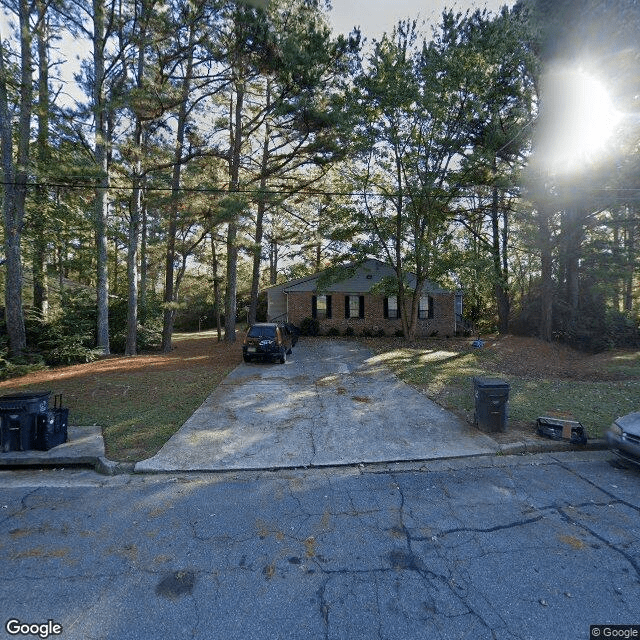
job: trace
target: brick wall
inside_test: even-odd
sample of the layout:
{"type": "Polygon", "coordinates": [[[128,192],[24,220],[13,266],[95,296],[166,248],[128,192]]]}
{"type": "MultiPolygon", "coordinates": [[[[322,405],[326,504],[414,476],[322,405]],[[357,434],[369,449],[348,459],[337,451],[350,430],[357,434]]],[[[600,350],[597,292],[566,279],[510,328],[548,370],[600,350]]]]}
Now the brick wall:
{"type": "MultiPolygon", "coordinates": [[[[325,334],[331,327],[336,327],[342,334],[348,326],[352,326],[356,334],[361,334],[364,329],[374,332],[381,328],[389,335],[394,335],[395,331],[402,328],[402,321],[398,319],[384,319],[384,297],[364,294],[364,318],[344,318],[345,295],[333,293],[332,298],[332,319],[320,319],[321,333],[325,334]]],[[[417,336],[429,336],[436,330],[439,336],[453,336],[455,329],[455,310],[454,306],[455,294],[451,293],[433,294],[434,306],[434,318],[418,320],[417,336]]],[[[312,317],[312,292],[289,292],[288,297],[288,320],[298,326],[303,319],[312,317]]]]}

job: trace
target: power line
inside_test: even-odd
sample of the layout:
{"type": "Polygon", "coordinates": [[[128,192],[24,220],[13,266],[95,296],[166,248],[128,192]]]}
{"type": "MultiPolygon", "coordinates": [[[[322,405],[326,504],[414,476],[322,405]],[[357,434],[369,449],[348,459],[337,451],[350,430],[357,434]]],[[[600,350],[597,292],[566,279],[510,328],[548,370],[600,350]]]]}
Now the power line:
{"type": "MultiPolygon", "coordinates": [[[[193,193],[224,195],[238,194],[249,195],[291,196],[296,195],[321,196],[335,196],[354,197],[359,196],[382,197],[398,197],[401,193],[393,192],[384,194],[367,191],[331,191],[307,188],[300,190],[293,189],[287,190],[283,189],[279,190],[263,189],[242,189],[231,191],[223,187],[181,187],[177,188],[145,185],[142,189],[149,192],[170,192],[193,193]]],[[[134,188],[133,184],[110,184],[107,188],[97,184],[62,182],[28,182],[21,185],[30,188],[45,188],[79,190],[89,190],[104,189],[118,191],[129,191],[134,188]]],[[[628,195],[640,193],[640,188],[603,188],[595,189],[587,187],[581,188],[577,187],[577,191],[585,191],[591,194],[628,195]]],[[[1,186],[15,185],[16,182],[0,181],[1,186]]],[[[489,188],[494,185],[479,184],[473,186],[489,188]]],[[[409,195],[403,191],[404,196],[409,195]]],[[[462,193],[460,197],[466,197],[462,193]]]]}

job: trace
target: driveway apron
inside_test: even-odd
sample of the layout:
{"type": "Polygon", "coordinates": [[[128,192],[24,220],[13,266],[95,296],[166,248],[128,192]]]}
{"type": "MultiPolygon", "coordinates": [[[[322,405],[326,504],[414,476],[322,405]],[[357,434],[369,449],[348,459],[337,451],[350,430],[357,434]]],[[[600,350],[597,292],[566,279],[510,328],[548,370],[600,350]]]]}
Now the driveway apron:
{"type": "Polygon", "coordinates": [[[138,472],[195,470],[210,471],[325,466],[364,463],[419,460],[496,453],[496,443],[397,378],[364,347],[354,342],[302,339],[284,365],[265,363],[242,364],[234,370],[155,456],[135,465],[138,472]]]}

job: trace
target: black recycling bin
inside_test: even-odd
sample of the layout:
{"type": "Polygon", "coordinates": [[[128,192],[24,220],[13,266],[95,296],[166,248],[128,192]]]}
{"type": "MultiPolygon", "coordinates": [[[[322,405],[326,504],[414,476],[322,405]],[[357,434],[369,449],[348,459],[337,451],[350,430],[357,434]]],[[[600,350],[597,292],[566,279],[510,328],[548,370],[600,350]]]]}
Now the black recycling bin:
{"type": "Polygon", "coordinates": [[[25,451],[33,448],[35,433],[35,423],[37,415],[48,411],[50,392],[31,392],[0,396],[0,451],[4,452],[13,451],[25,451]]]}
{"type": "Polygon", "coordinates": [[[33,414],[27,413],[23,413],[13,414],[8,413],[0,415],[1,433],[1,448],[2,452],[13,451],[25,451],[32,448],[33,438],[33,414]]]}
{"type": "Polygon", "coordinates": [[[68,425],[68,416],[69,412],[68,408],[57,407],[36,417],[35,430],[33,444],[33,448],[39,450],[46,451],[67,441],[68,425]]]}
{"type": "Polygon", "coordinates": [[[67,441],[68,409],[62,407],[62,396],[56,396],[53,409],[49,405],[50,392],[34,392],[0,396],[0,452],[17,451],[24,451],[32,449],[48,450],[67,441]]]}
{"type": "Polygon", "coordinates": [[[484,432],[505,432],[507,427],[507,406],[510,387],[508,383],[499,379],[474,377],[474,396],[475,404],[474,425],[484,432]]]}

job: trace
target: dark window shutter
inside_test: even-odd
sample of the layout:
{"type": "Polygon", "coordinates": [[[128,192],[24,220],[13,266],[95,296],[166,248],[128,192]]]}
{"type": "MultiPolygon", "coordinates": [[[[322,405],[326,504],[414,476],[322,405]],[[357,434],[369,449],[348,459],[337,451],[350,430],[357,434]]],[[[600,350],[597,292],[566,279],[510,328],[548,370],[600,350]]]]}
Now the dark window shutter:
{"type": "Polygon", "coordinates": [[[428,299],[428,312],[427,317],[430,319],[434,318],[434,301],[433,297],[429,296],[428,299]]]}
{"type": "Polygon", "coordinates": [[[315,319],[317,318],[317,296],[313,295],[315,296],[312,296],[312,308],[311,312],[312,314],[312,318],[315,319]]]}
{"type": "Polygon", "coordinates": [[[364,308],[365,300],[364,296],[359,296],[359,318],[363,319],[365,316],[365,310],[364,308]]]}
{"type": "Polygon", "coordinates": [[[389,317],[389,312],[388,297],[384,297],[383,304],[383,317],[386,319],[390,318],[389,317]]]}
{"type": "Polygon", "coordinates": [[[326,298],[326,318],[331,320],[332,316],[332,299],[331,295],[327,295],[326,298]]]}
{"type": "Polygon", "coordinates": [[[345,299],[345,307],[344,305],[345,311],[345,316],[344,314],[345,319],[351,318],[350,317],[349,297],[350,296],[345,296],[344,301],[345,299]]]}

